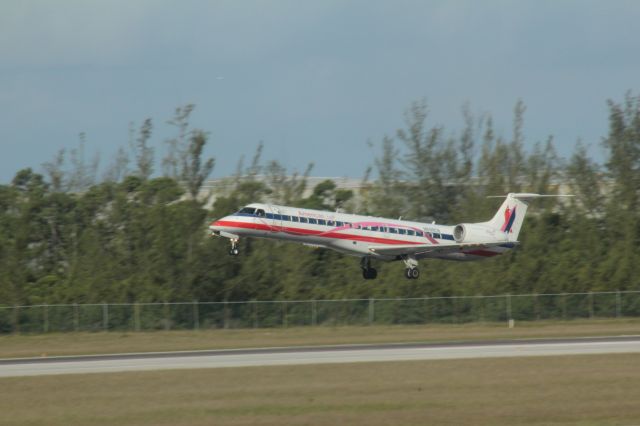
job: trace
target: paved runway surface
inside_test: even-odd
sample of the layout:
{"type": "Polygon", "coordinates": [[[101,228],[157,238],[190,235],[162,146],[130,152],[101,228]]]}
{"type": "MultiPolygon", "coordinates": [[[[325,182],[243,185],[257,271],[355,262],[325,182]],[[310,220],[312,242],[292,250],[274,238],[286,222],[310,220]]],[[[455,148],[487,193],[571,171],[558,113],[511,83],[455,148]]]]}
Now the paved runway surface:
{"type": "Polygon", "coordinates": [[[620,336],[618,337],[561,339],[540,339],[511,341],[391,344],[379,345],[354,345],[284,348],[274,348],[148,353],[13,359],[0,359],[0,377],[34,376],[42,375],[116,372],[154,370],[289,365],[414,360],[431,360],[477,358],[624,353],[640,353],[640,336],[620,336]]]}

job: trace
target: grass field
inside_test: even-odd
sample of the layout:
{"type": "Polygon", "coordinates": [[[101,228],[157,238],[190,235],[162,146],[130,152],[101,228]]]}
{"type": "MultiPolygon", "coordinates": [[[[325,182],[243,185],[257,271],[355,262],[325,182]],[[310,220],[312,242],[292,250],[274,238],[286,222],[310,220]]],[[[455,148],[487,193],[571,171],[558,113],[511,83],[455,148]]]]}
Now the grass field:
{"type": "Polygon", "coordinates": [[[1,379],[0,420],[1,425],[260,425],[403,425],[407,424],[462,425],[639,425],[640,418],[640,354],[624,355],[520,358],[269,367],[30,377],[1,379]]]}
{"type": "Polygon", "coordinates": [[[574,337],[633,334],[640,334],[640,319],[615,319],[611,320],[584,320],[578,321],[517,323],[515,328],[510,329],[498,323],[451,325],[313,327],[269,329],[245,329],[197,331],[141,332],[55,333],[35,335],[0,335],[0,358],[110,353],[164,351],[233,348],[373,343],[418,342],[557,337],[574,337]]]}

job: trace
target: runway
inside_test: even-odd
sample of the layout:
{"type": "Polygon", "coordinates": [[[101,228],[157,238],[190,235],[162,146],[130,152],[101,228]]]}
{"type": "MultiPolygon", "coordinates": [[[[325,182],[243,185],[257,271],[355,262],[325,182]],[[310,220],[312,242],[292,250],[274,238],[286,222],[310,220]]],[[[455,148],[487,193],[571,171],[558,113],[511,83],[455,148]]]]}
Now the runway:
{"type": "Polygon", "coordinates": [[[640,336],[620,336],[568,339],[540,339],[474,342],[386,344],[382,345],[355,345],[218,350],[78,356],[37,358],[0,359],[0,377],[10,377],[50,375],[182,369],[217,368],[341,363],[422,360],[449,360],[454,359],[596,354],[640,353],[640,336]]]}

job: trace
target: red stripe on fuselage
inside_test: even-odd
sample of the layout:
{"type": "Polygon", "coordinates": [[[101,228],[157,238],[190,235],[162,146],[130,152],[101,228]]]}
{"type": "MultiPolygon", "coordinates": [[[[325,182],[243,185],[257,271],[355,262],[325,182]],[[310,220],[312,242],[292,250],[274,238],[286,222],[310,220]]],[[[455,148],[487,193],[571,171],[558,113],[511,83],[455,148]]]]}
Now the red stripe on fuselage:
{"type": "Polygon", "coordinates": [[[333,239],[341,239],[393,245],[412,244],[414,245],[425,244],[421,242],[398,240],[392,240],[384,238],[364,236],[349,234],[345,234],[341,232],[323,231],[301,228],[297,228],[274,226],[263,224],[245,222],[225,221],[220,221],[214,222],[213,226],[223,226],[227,227],[248,229],[261,230],[273,232],[283,232],[294,235],[305,236],[314,236],[333,239]]]}

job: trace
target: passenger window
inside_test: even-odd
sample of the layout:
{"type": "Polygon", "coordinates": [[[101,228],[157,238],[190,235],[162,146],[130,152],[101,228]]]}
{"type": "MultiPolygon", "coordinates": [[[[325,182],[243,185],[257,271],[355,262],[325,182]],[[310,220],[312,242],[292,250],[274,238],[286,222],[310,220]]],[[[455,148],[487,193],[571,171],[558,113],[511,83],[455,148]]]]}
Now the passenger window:
{"type": "Polygon", "coordinates": [[[399,229],[398,231],[400,232],[398,233],[404,235],[406,233],[405,229],[399,229]]]}
{"type": "Polygon", "coordinates": [[[378,231],[378,227],[376,226],[371,226],[371,231],[378,231]]]}
{"type": "Polygon", "coordinates": [[[274,220],[281,220],[281,215],[279,214],[274,214],[273,217],[274,220]]]}
{"type": "Polygon", "coordinates": [[[438,233],[433,233],[433,237],[437,239],[441,239],[441,235],[438,233]]]}
{"type": "Polygon", "coordinates": [[[421,231],[416,231],[416,236],[423,237],[423,232],[421,231]]]}
{"type": "Polygon", "coordinates": [[[415,234],[413,230],[407,230],[407,235],[413,236],[415,234]]]}
{"type": "Polygon", "coordinates": [[[300,223],[308,223],[308,219],[305,217],[300,217],[300,223]]]}
{"type": "Polygon", "coordinates": [[[329,220],[328,222],[327,220],[327,225],[329,226],[333,226],[331,227],[335,226],[335,222],[331,220],[329,220]]]}
{"type": "Polygon", "coordinates": [[[273,219],[274,217],[275,216],[271,213],[266,213],[266,218],[269,219],[273,219]]]}
{"type": "Polygon", "coordinates": [[[396,234],[397,233],[397,229],[395,228],[389,228],[389,232],[392,233],[396,234]]]}
{"type": "Polygon", "coordinates": [[[336,225],[337,227],[341,227],[344,226],[344,223],[340,221],[336,221],[336,225]]]}
{"type": "Polygon", "coordinates": [[[317,224],[317,220],[313,218],[310,218],[308,219],[310,224],[317,224]]]}
{"type": "Polygon", "coordinates": [[[299,218],[296,216],[291,216],[291,221],[294,222],[299,222],[299,218]]]}
{"type": "Polygon", "coordinates": [[[282,215],[282,220],[286,221],[290,221],[290,216],[288,215],[282,215]]]}
{"type": "Polygon", "coordinates": [[[323,219],[318,219],[318,224],[321,225],[326,225],[326,221],[323,219]]]}

